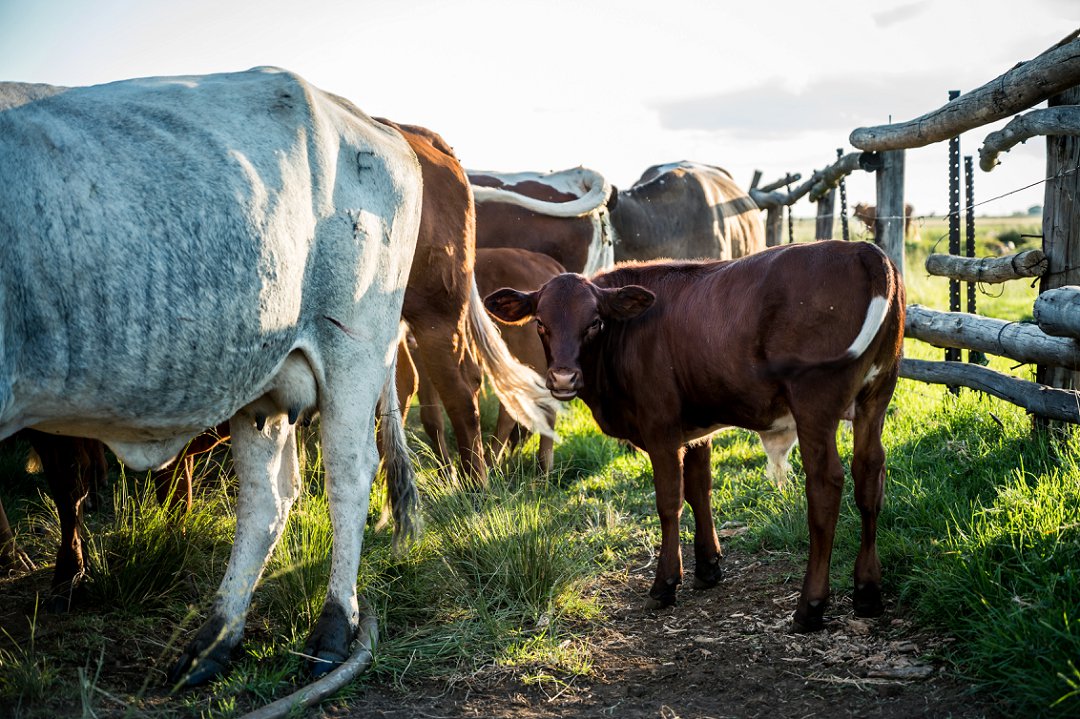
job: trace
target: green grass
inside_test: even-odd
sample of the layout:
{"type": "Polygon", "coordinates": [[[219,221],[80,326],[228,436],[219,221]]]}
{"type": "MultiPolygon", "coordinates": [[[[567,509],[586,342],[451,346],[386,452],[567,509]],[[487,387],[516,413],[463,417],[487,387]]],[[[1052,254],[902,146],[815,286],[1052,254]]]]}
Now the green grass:
{"type": "MultiPolygon", "coordinates": [[[[595,671],[588,640],[604,617],[597,589],[603,576],[625,572],[629,562],[655,551],[659,538],[648,458],[599,433],[586,407],[575,401],[560,418],[555,473],[539,478],[531,461],[536,438],[492,471],[490,487],[481,493],[446,480],[429,455],[422,456],[421,481],[426,530],[402,555],[391,551],[390,528],[378,521],[384,501],[381,490],[374,494],[357,586],[379,619],[380,641],[373,669],[338,697],[356,703],[370,683],[407,687],[414,681],[446,682],[484,670],[510,671],[523,682],[559,685],[595,671]]],[[[1056,438],[1032,434],[1030,419],[1017,407],[966,390],[954,397],[942,387],[902,380],[885,425],[889,480],[878,536],[887,597],[925,626],[955,638],[944,658],[956,672],[999,699],[1009,716],[1080,716],[1080,455],[1069,433],[1056,438]]],[[[41,568],[35,574],[0,585],[24,610],[0,637],[0,700],[24,717],[80,714],[86,706],[100,716],[123,714],[125,707],[160,716],[235,716],[288,693],[303,683],[298,655],[323,598],[332,540],[317,444],[312,446],[305,462],[303,490],[253,603],[245,640],[230,675],[203,689],[167,698],[160,690],[162,674],[201,619],[227,560],[233,524],[233,483],[227,471],[209,461],[202,470],[194,514],[179,525],[156,505],[144,483],[128,477],[113,482],[113,499],[88,517],[88,543],[92,573],[84,606],[70,617],[33,617],[32,587],[46,587],[54,545],[50,503],[35,497],[36,479],[27,475],[5,484],[4,500],[21,539],[41,568]]],[[[807,544],[804,492],[798,477],[779,490],[765,478],[765,455],[755,434],[732,429],[713,442],[716,521],[744,522],[750,531],[733,540],[745,551],[764,549],[804,558],[807,544]]],[[[908,246],[909,301],[945,309],[947,280],[926,277],[920,263],[937,238],[928,220],[919,243],[908,246]]],[[[849,492],[845,494],[834,553],[832,582],[837,592],[849,592],[860,519],[849,492]]],[[[979,294],[981,312],[1019,321],[1028,316],[1035,291],[1023,282],[979,294]]],[[[979,238],[985,244],[1018,225],[1012,219],[987,223],[979,238]]],[[[907,356],[939,359],[942,351],[908,340],[907,356]]],[[[1030,370],[995,357],[992,367],[1030,377],[1030,370]]],[[[841,431],[841,453],[850,461],[851,432],[841,431]]],[[[485,403],[485,422],[494,422],[493,404],[485,403]]],[[[688,539],[693,526],[687,515],[682,531],[688,539]]],[[[1038,227],[1023,217],[1025,233],[1038,227]]]]}

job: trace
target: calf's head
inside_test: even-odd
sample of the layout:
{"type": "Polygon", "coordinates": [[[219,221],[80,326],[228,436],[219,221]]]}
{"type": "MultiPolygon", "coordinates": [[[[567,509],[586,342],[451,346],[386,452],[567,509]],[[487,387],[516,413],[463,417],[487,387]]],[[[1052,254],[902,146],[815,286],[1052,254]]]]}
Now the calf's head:
{"type": "Polygon", "coordinates": [[[484,299],[485,308],[496,318],[508,324],[523,324],[533,319],[544,348],[548,366],[546,385],[556,399],[567,401],[574,398],[585,385],[580,359],[583,348],[594,342],[605,330],[605,324],[633,319],[650,307],[655,299],[653,293],[642,287],[633,285],[617,288],[600,288],[579,274],[565,273],[553,278],[535,292],[522,292],[508,288],[499,289],[484,299]]]}

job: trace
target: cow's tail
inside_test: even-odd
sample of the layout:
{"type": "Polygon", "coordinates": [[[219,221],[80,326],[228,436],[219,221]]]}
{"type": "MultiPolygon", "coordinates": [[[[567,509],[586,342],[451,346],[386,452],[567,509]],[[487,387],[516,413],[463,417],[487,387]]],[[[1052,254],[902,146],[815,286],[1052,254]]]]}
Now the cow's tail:
{"type": "Polygon", "coordinates": [[[565,218],[582,217],[606,205],[610,199],[613,188],[601,174],[583,167],[583,184],[588,190],[580,197],[570,201],[562,202],[547,201],[530,197],[507,189],[474,185],[472,187],[474,198],[477,203],[492,201],[502,202],[519,206],[542,215],[565,218]]]}
{"type": "MultiPolygon", "coordinates": [[[[885,253],[874,245],[865,242],[868,249],[860,258],[868,276],[871,289],[871,296],[863,322],[857,335],[845,351],[839,355],[830,358],[810,360],[783,360],[769,364],[769,374],[774,377],[798,375],[810,370],[827,370],[846,366],[860,357],[866,352],[885,324],[893,308],[898,302],[902,313],[904,300],[902,282],[897,270],[885,253]]],[[[901,316],[900,321],[902,328],[903,320],[901,316]]]]}
{"type": "Polygon", "coordinates": [[[379,447],[386,476],[390,509],[394,522],[392,546],[396,552],[417,538],[421,530],[421,519],[413,453],[407,446],[402,408],[398,397],[396,383],[396,351],[394,351],[390,368],[380,394],[378,435],[379,447]]]}
{"type": "Polygon", "coordinates": [[[472,275],[468,309],[468,320],[470,335],[474,345],[478,349],[481,362],[502,405],[517,422],[533,431],[558,440],[555,430],[555,422],[561,403],[553,398],[540,375],[519,361],[511,354],[495,324],[487,314],[480,297],[474,274],[472,275]]]}

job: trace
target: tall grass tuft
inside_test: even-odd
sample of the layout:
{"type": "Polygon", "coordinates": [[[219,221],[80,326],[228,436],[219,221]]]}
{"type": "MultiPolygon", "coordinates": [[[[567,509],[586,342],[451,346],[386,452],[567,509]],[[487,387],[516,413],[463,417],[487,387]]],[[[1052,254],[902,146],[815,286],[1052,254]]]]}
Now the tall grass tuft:
{"type": "Polygon", "coordinates": [[[449,487],[433,500],[433,523],[438,526],[444,556],[453,576],[485,602],[489,611],[509,610],[519,616],[535,618],[541,615],[581,572],[581,550],[571,539],[571,518],[551,512],[535,490],[525,487],[515,489],[498,480],[481,496],[465,489],[449,487]]]}
{"type": "Polygon", "coordinates": [[[160,609],[175,601],[190,601],[199,597],[200,587],[211,573],[209,562],[217,550],[229,547],[229,535],[234,519],[228,502],[202,500],[195,503],[191,512],[187,514],[159,505],[148,482],[138,486],[123,472],[114,486],[112,521],[90,534],[85,546],[89,577],[86,584],[87,598],[95,604],[146,611],[160,609]]]}

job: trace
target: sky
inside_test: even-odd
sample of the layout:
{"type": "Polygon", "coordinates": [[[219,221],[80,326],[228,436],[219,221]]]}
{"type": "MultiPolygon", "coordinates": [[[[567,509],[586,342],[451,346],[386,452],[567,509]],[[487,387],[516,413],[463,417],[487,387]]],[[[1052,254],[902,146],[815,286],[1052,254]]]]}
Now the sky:
{"type": "MultiPolygon", "coordinates": [[[[725,167],[745,188],[759,169],[765,184],[789,172],[808,176],[835,161],[837,149],[852,153],[848,138],[854,128],[909,120],[943,106],[950,90],[971,91],[1056,43],[1080,25],[1079,0],[777,0],[742,4],[712,0],[265,0],[254,2],[221,0],[0,0],[0,80],[79,86],[144,76],[206,74],[273,65],[294,71],[318,87],[348,97],[370,114],[427,127],[443,135],[469,170],[552,171],[584,165],[602,173],[617,187],[629,187],[649,166],[687,159],[725,167]]],[[[1003,164],[988,174],[978,169],[978,147],[1002,121],[961,135],[961,154],[975,156],[974,197],[979,215],[1009,215],[1043,203],[1046,140],[1035,137],[1000,157],[1003,164]]],[[[948,212],[948,143],[907,151],[905,196],[918,216],[948,212]]],[[[874,176],[860,171],[847,178],[848,203],[874,202],[874,176]]],[[[813,216],[816,207],[804,198],[793,207],[796,216],[813,216]]]]}

